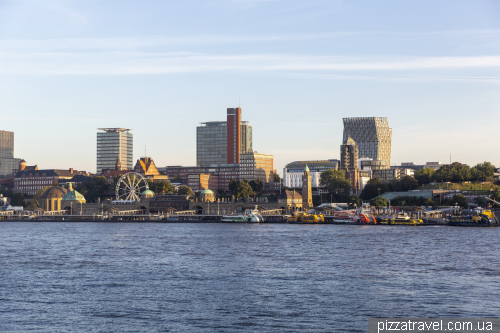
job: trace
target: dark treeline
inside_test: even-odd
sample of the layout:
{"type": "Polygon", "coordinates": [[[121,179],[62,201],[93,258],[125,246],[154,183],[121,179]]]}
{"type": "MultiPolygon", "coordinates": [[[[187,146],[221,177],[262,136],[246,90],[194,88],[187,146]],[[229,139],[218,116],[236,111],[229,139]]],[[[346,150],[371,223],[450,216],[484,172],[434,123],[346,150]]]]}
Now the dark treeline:
{"type": "Polygon", "coordinates": [[[437,182],[453,182],[476,181],[494,181],[494,176],[495,166],[488,162],[480,163],[471,168],[458,162],[455,162],[448,166],[443,166],[436,171],[428,168],[422,169],[415,172],[415,178],[418,180],[419,184],[427,184],[434,181],[437,182]]]}
{"type": "Polygon", "coordinates": [[[397,191],[395,192],[414,190],[420,185],[428,184],[432,182],[452,182],[457,183],[467,181],[477,182],[482,181],[488,181],[493,182],[494,178],[495,166],[488,162],[481,163],[471,168],[458,162],[456,162],[448,166],[443,166],[439,169],[435,170],[428,168],[421,169],[416,171],[414,176],[405,176],[400,179],[390,182],[386,182],[376,178],[371,179],[367,184],[360,195],[363,200],[369,200],[386,192],[397,191]]]}

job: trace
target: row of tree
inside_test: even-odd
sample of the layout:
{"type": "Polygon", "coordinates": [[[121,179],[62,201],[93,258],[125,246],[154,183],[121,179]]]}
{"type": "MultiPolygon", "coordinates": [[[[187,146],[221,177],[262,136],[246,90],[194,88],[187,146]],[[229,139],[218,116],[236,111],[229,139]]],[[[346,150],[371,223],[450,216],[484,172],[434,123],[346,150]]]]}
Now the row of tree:
{"type": "Polygon", "coordinates": [[[361,192],[360,197],[364,200],[369,200],[382,194],[386,192],[394,191],[399,192],[408,191],[414,189],[418,187],[418,181],[414,177],[410,176],[405,176],[400,179],[396,179],[390,182],[389,183],[385,181],[378,178],[373,178],[369,180],[361,192]]]}
{"type": "MultiPolygon", "coordinates": [[[[464,208],[468,208],[468,204],[465,197],[461,194],[457,194],[450,199],[442,199],[441,202],[437,202],[429,198],[406,196],[400,196],[393,199],[390,203],[391,206],[428,206],[435,207],[439,205],[444,206],[458,206],[464,208]]],[[[390,205],[387,199],[383,197],[376,197],[370,201],[371,206],[374,206],[378,208],[390,205]]]]}
{"type": "Polygon", "coordinates": [[[428,184],[433,181],[440,182],[452,182],[475,181],[494,181],[495,166],[488,162],[480,163],[471,168],[458,162],[455,162],[450,165],[443,166],[436,171],[429,168],[420,169],[415,172],[415,178],[418,180],[419,184],[428,184]]]}

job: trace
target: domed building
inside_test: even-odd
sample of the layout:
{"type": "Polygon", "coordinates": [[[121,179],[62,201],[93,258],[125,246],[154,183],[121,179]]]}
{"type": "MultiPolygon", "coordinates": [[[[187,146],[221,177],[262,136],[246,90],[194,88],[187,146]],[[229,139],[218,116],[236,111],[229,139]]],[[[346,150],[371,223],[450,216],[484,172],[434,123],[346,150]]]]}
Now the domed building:
{"type": "Polygon", "coordinates": [[[52,211],[61,210],[61,202],[63,198],[68,192],[68,190],[62,187],[58,186],[54,186],[49,189],[38,199],[39,203],[39,207],[47,211],[52,211]]]}
{"type": "Polygon", "coordinates": [[[78,211],[78,207],[81,211],[81,206],[79,207],[79,204],[85,204],[86,200],[84,196],[75,190],[73,188],[71,183],[70,182],[68,192],[64,195],[61,201],[61,207],[66,210],[71,211],[69,212],[73,214],[78,211]]]}
{"type": "Polygon", "coordinates": [[[200,201],[205,202],[214,202],[215,200],[215,196],[213,191],[209,189],[204,189],[200,194],[200,201]]]}
{"type": "Polygon", "coordinates": [[[142,191],[141,198],[153,198],[155,193],[153,191],[149,190],[145,190],[143,193],[142,191]]]}

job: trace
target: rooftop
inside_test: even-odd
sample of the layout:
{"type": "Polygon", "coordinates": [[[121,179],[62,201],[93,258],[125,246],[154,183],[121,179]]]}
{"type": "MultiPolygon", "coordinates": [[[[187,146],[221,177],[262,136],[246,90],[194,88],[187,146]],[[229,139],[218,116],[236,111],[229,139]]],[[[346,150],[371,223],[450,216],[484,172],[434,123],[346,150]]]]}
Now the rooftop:
{"type": "Polygon", "coordinates": [[[107,132],[127,132],[131,131],[131,129],[121,128],[98,128],[98,130],[101,130],[107,132]]]}

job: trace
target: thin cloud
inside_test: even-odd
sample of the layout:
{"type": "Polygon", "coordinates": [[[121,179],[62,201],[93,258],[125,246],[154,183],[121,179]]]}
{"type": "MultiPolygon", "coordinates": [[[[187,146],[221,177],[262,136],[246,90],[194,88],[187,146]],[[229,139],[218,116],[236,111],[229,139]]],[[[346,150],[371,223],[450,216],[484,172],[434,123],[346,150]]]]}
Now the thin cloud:
{"type": "Polygon", "coordinates": [[[486,30],[460,30],[417,32],[375,31],[346,31],[313,33],[258,35],[193,35],[169,37],[159,36],[126,37],[120,38],[72,38],[50,39],[8,39],[0,40],[0,49],[12,51],[19,50],[43,51],[58,50],[127,50],[151,47],[156,47],[182,45],[198,45],[221,44],[248,43],[267,43],[279,41],[304,41],[328,39],[334,39],[357,36],[369,36],[380,35],[410,37],[446,37],[467,35],[476,36],[500,37],[500,29],[490,29],[486,30]]]}
{"type": "MultiPolygon", "coordinates": [[[[0,53],[0,73],[9,74],[42,74],[65,75],[124,75],[208,72],[299,72],[313,74],[332,74],[336,72],[376,72],[427,71],[478,69],[500,70],[500,56],[440,57],[345,57],[275,54],[221,55],[215,55],[183,53],[106,52],[86,53],[53,52],[51,53],[0,53]]],[[[432,77],[440,77],[435,72],[432,77]]]]}
{"type": "Polygon", "coordinates": [[[374,81],[372,80],[381,81],[422,82],[436,81],[467,82],[500,83],[500,77],[490,76],[492,77],[470,76],[394,76],[374,75],[370,76],[366,75],[349,75],[327,74],[292,73],[284,73],[280,76],[286,77],[316,79],[324,79],[362,81],[374,81]]]}

